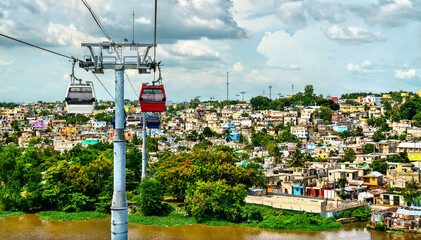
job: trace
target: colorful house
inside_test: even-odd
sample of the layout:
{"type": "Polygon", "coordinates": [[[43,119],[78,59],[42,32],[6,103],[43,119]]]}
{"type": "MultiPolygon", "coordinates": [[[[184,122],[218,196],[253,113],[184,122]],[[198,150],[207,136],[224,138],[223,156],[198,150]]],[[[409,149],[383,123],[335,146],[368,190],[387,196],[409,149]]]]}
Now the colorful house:
{"type": "Polygon", "coordinates": [[[370,173],[364,176],[363,175],[364,183],[362,184],[369,186],[379,186],[383,185],[383,174],[380,173],[376,171],[374,171],[370,173]]]}

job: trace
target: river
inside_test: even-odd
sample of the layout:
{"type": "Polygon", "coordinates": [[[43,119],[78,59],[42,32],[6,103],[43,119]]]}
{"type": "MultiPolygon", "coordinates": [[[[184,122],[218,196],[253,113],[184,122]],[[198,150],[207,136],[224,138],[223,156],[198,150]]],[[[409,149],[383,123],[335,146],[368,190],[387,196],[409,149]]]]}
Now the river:
{"type": "MultiPolygon", "coordinates": [[[[369,231],[364,228],[362,224],[349,224],[340,230],[319,232],[305,231],[272,230],[235,226],[220,227],[201,225],[194,225],[175,227],[160,227],[147,225],[129,224],[129,239],[166,240],[215,240],[224,239],[237,240],[243,239],[250,240],[298,239],[303,240],[307,239],[316,240],[322,239],[333,240],[341,239],[360,240],[372,239],[375,240],[385,239],[390,240],[396,239],[403,240],[410,240],[421,239],[421,235],[409,234],[397,235],[393,235],[380,232],[369,231]]],[[[86,239],[93,240],[110,238],[110,219],[99,219],[83,221],[72,221],[64,222],[40,220],[38,216],[33,214],[28,214],[24,215],[11,217],[0,217],[0,239],[32,239],[36,240],[40,239],[44,240],[55,239],[68,239],[75,240],[86,239]]]]}

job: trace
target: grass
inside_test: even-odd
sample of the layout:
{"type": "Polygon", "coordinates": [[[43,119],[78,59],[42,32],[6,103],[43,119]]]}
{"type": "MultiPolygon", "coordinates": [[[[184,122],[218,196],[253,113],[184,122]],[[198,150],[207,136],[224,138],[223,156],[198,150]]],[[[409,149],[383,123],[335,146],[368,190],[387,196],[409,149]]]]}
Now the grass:
{"type": "Polygon", "coordinates": [[[65,212],[49,211],[42,211],[35,214],[39,215],[41,220],[51,220],[62,221],[83,220],[98,219],[105,218],[109,217],[109,214],[102,213],[96,212],[87,212],[89,211],[84,212],[70,213],[65,212]]]}
{"type": "Polygon", "coordinates": [[[247,204],[247,207],[259,210],[263,217],[262,221],[246,221],[235,223],[219,219],[210,218],[202,219],[197,219],[193,217],[185,215],[180,207],[175,204],[171,204],[173,211],[164,216],[146,216],[140,213],[132,214],[129,215],[129,222],[146,225],[152,225],[165,227],[198,224],[217,226],[231,226],[235,225],[249,227],[254,227],[268,229],[302,230],[317,231],[326,231],[341,228],[342,224],[338,223],[332,218],[328,218],[324,219],[318,216],[301,212],[296,212],[281,210],[282,214],[279,216],[280,210],[265,206],[251,205],[247,204]]]}
{"type": "Polygon", "coordinates": [[[182,213],[174,211],[165,216],[146,216],[140,213],[132,214],[129,215],[129,223],[135,223],[145,225],[152,225],[165,227],[176,226],[182,226],[186,225],[199,224],[217,226],[230,226],[236,224],[230,222],[218,219],[197,219],[193,217],[189,216],[184,216],[182,213]]]}
{"type": "Polygon", "coordinates": [[[6,211],[0,211],[0,217],[4,217],[15,216],[26,214],[27,213],[22,212],[18,212],[6,211]]]}
{"type": "Polygon", "coordinates": [[[406,232],[398,231],[389,231],[386,233],[391,234],[403,234],[406,232]]]}

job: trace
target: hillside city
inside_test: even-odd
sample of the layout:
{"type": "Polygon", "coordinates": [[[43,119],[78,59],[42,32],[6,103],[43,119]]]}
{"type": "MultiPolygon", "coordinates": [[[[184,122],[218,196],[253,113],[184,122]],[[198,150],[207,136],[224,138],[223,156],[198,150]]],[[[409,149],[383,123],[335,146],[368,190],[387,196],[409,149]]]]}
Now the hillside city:
{"type": "MultiPolygon", "coordinates": [[[[307,85],[302,92],[272,100],[265,96],[256,96],[247,101],[232,100],[218,101],[200,101],[199,97],[188,102],[167,104],[166,111],[160,113],[160,127],[148,129],[146,133],[142,131],[142,114],[137,102],[125,101],[126,120],[125,139],[141,150],[143,133],[148,135],[147,141],[149,166],[158,161],[157,153],[171,152],[177,154],[181,152],[216,148],[229,152],[239,159],[237,165],[246,165],[250,162],[260,164],[264,171],[265,185],[248,188],[247,203],[255,203],[282,209],[319,213],[323,216],[332,217],[334,212],[369,205],[374,212],[371,216],[371,225],[386,222],[387,227],[419,229],[421,225],[417,220],[421,214],[419,191],[421,159],[421,90],[415,93],[399,91],[379,94],[369,93],[353,93],[335,97],[316,95],[312,85],[307,85]]],[[[61,102],[47,103],[40,102],[33,104],[2,103],[0,110],[0,132],[2,145],[15,145],[23,148],[32,147],[51,147],[62,152],[69,151],[76,146],[86,147],[100,143],[112,143],[114,131],[112,122],[114,111],[112,102],[98,101],[93,114],[67,114],[65,104],[61,102]]]]}

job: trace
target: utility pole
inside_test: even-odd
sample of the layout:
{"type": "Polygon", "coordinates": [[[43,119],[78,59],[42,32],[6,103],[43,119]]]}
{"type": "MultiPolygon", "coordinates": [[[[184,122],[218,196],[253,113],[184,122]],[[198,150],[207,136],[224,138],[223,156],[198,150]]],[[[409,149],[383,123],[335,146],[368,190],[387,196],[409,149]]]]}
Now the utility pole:
{"type": "Polygon", "coordinates": [[[271,92],[272,86],[269,86],[269,98],[271,101],[271,92]]]}
{"type": "Polygon", "coordinates": [[[142,136],[142,171],[141,176],[142,182],[147,176],[147,156],[146,139],[147,139],[146,135],[146,124],[147,126],[146,117],[146,112],[143,112],[143,117],[142,136]]]}
{"type": "Polygon", "coordinates": [[[244,103],[244,94],[247,93],[243,91],[239,94],[242,94],[242,100],[244,103]]]}
{"type": "MultiPolygon", "coordinates": [[[[84,62],[79,62],[79,66],[94,73],[104,73],[104,70],[114,70],[116,78],[115,83],[115,133],[113,138],[114,150],[114,186],[111,210],[111,240],[128,239],[128,207],[126,193],[126,142],[124,134],[125,123],[124,100],[124,73],[125,69],[137,69],[140,74],[150,74],[152,66],[152,59],[148,55],[149,51],[155,44],[124,43],[106,42],[101,42],[99,43],[82,43],[82,47],[87,47],[91,55],[84,58],[84,62]],[[104,62],[103,52],[112,49],[125,48],[131,51],[136,51],[136,56],[122,56],[122,51],[118,54],[118,58],[114,58],[110,61],[108,56],[104,62]],[[138,49],[144,49],[141,56],[138,49]],[[93,48],[98,48],[95,52],[93,48]]],[[[144,117],[144,126],[146,125],[144,117]]]]}
{"type": "Polygon", "coordinates": [[[229,77],[229,73],[227,70],[227,79],[226,83],[227,87],[227,100],[229,100],[229,91],[228,93],[229,86],[229,82],[228,75],[229,77]]]}

